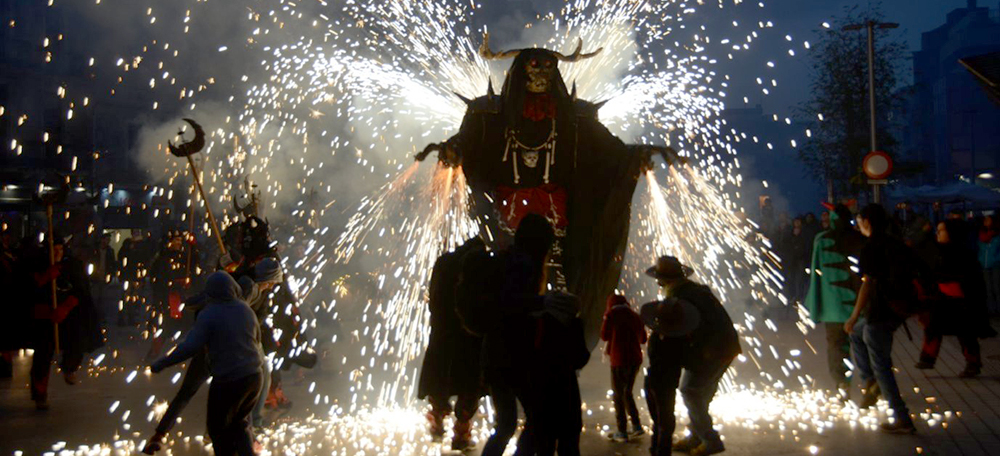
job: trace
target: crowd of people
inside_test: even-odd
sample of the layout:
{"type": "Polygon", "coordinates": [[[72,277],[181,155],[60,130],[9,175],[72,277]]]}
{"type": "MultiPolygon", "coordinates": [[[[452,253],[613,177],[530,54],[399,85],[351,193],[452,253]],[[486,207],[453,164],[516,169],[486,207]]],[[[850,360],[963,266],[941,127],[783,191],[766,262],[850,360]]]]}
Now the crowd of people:
{"type": "Polygon", "coordinates": [[[995,230],[992,216],[970,221],[963,218],[961,213],[952,213],[935,224],[928,218],[905,212],[891,218],[880,205],[872,204],[864,208],[855,216],[842,204],[831,210],[832,228],[819,234],[814,240],[808,293],[803,302],[814,322],[823,326],[827,334],[829,371],[845,401],[851,396],[846,374],[851,361],[862,392],[859,404],[863,409],[874,405],[880,396],[885,398],[893,412],[893,418],[880,426],[890,433],[913,433],[915,429],[894,377],[892,356],[893,335],[910,317],[916,317],[925,331],[917,369],[933,369],[944,335],[956,335],[967,363],[959,376],[965,378],[978,376],[982,369],[979,339],[996,336],[989,322],[990,290],[994,265],[988,261],[995,252],[995,230]]]}
{"type": "MultiPolygon", "coordinates": [[[[524,412],[525,425],[517,441],[516,455],[580,455],[580,437],[583,427],[578,372],[590,361],[590,351],[585,341],[579,301],[573,294],[548,289],[545,264],[555,235],[548,221],[539,215],[528,215],[521,221],[510,248],[491,252],[477,237],[439,258],[434,267],[429,288],[431,335],[419,381],[418,396],[432,405],[427,415],[431,435],[438,440],[445,435],[444,418],[455,411],[453,450],[467,449],[472,443],[470,424],[480,399],[488,394],[495,409],[495,429],[481,453],[486,456],[501,456],[517,428],[519,403],[524,412]]],[[[651,454],[667,455],[676,450],[699,456],[723,452],[723,440],[713,428],[708,409],[725,371],[741,350],[732,321],[710,289],[689,279],[693,270],[672,257],[662,257],[646,273],[661,286],[667,299],[646,304],[637,313],[624,296],[610,296],[602,332],[611,360],[618,429],[610,438],[623,442],[646,435],[634,400],[633,385],[643,362],[642,345],[648,343],[649,366],[644,387],[652,421],[651,454]],[[690,437],[676,443],[672,441],[675,424],[674,403],[678,387],[691,415],[690,437]]]]}
{"type": "Polygon", "coordinates": [[[107,345],[116,350],[142,343],[138,359],[155,373],[182,362],[188,362],[184,380],[142,451],[150,455],[158,451],[196,391],[212,377],[209,389],[207,435],[216,454],[253,455],[260,451],[253,433],[264,425],[263,406],[284,409],[292,404],[282,393],[280,371],[295,365],[310,369],[317,361],[315,352],[301,341],[299,305],[287,287],[281,287],[284,275],[278,252],[265,222],[250,215],[227,228],[227,254],[206,253],[190,232],[163,225],[159,243],[145,230],[134,228],[115,250],[113,231],[77,230],[71,235],[44,232],[17,239],[11,230],[3,231],[0,253],[0,284],[9,294],[0,332],[0,375],[9,378],[13,373],[12,365],[17,351],[28,348],[31,356],[30,393],[37,410],[49,410],[49,382],[52,360],[60,354],[57,365],[66,384],[74,385],[82,380],[77,373],[88,367],[85,356],[107,345]]]}

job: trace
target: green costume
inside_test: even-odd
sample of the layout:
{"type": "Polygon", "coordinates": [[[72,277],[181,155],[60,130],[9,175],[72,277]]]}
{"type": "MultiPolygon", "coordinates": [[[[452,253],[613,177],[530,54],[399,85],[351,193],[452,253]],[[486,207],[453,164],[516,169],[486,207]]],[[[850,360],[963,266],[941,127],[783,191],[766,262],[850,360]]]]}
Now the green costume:
{"type": "Polygon", "coordinates": [[[848,217],[850,213],[845,209],[841,211],[830,211],[830,221],[832,229],[821,232],[814,238],[810,271],[809,288],[804,303],[810,314],[810,318],[817,323],[845,323],[852,313],[860,283],[860,278],[851,268],[859,258],[865,239],[858,231],[854,230],[848,217]]]}

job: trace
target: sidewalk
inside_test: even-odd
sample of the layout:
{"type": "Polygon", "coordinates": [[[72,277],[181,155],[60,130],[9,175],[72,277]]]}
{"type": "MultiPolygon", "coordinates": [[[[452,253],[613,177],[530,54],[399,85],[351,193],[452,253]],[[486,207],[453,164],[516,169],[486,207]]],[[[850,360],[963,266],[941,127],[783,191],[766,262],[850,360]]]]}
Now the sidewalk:
{"type": "MultiPolygon", "coordinates": [[[[921,413],[916,436],[891,436],[865,428],[879,420],[821,396],[804,396],[793,391],[780,394],[724,395],[713,404],[713,412],[722,428],[729,455],[845,455],[1000,455],[1000,339],[983,340],[984,372],[979,378],[962,380],[956,374],[965,366],[956,339],[946,337],[936,371],[922,371],[912,368],[918,357],[921,332],[916,322],[909,322],[915,341],[908,341],[904,331],[897,332],[894,356],[901,390],[913,413],[921,413]],[[821,423],[822,433],[816,431],[817,422],[821,423]]],[[[36,412],[26,390],[29,357],[18,357],[13,380],[0,380],[0,456],[11,455],[18,449],[25,455],[43,454],[64,440],[66,449],[77,450],[81,445],[112,444],[118,439],[131,441],[133,446],[149,435],[154,425],[147,402],[160,403],[173,396],[177,385],[170,382],[179,369],[156,376],[138,372],[131,383],[125,383],[149,345],[143,341],[129,341],[116,360],[109,355],[95,375],[83,377],[80,385],[67,386],[58,374],[52,374],[51,411],[36,412]]],[[[317,394],[329,395],[332,402],[345,403],[344,366],[330,362],[306,373],[304,380],[296,381],[293,374],[286,374],[286,392],[296,405],[269,437],[271,454],[283,454],[282,448],[294,444],[294,454],[329,454],[334,447],[371,447],[370,452],[350,450],[348,454],[391,454],[436,454],[442,447],[428,441],[420,412],[410,412],[390,423],[396,430],[363,423],[308,419],[312,413],[324,418],[330,406],[322,402],[316,407],[317,394]],[[309,393],[310,383],[316,382],[316,391],[309,393]],[[395,431],[397,438],[386,438],[395,431]]],[[[580,378],[585,405],[585,429],[581,442],[584,456],[648,455],[649,435],[629,444],[613,444],[605,436],[615,425],[609,395],[611,374],[598,348],[580,378]]],[[[196,437],[204,433],[206,387],[192,401],[176,429],[183,433],[170,449],[177,456],[209,454],[196,437]]],[[[825,338],[817,331],[807,339],[820,355],[801,354],[801,370],[792,376],[810,372],[819,386],[826,387],[825,338]]],[[[766,341],[780,348],[802,343],[802,336],[779,322],[781,329],[766,341]]],[[[341,345],[327,359],[340,359],[339,352],[354,351],[357,346],[341,345]]],[[[637,397],[645,426],[650,426],[644,400],[637,397]]],[[[640,395],[642,379],[640,374],[635,391],[640,395]]],[[[683,432],[683,416],[677,429],[683,432]]],[[[783,373],[767,371],[778,378],[783,373]]]]}

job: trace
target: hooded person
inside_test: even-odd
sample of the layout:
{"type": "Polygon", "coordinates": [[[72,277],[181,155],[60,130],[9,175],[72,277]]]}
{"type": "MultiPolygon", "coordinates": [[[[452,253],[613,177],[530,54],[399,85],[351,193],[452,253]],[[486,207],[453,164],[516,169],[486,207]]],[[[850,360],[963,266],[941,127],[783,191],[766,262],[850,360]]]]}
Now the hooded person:
{"type": "Polygon", "coordinates": [[[664,290],[667,299],[646,304],[641,309],[640,314],[644,322],[654,333],[648,343],[649,366],[645,382],[647,400],[653,422],[653,437],[650,451],[653,456],[669,456],[673,450],[701,456],[723,452],[725,448],[718,432],[713,428],[709,407],[723,375],[737,355],[741,353],[738,335],[726,310],[708,287],[689,280],[693,270],[671,256],[659,257],[656,265],[646,271],[664,290]],[[675,425],[674,404],[678,385],[690,417],[690,435],[672,445],[672,437],[675,425]]]}
{"type": "Polygon", "coordinates": [[[253,441],[249,418],[259,394],[262,380],[263,355],[260,346],[260,327],[254,312],[242,298],[242,291],[238,283],[227,273],[220,271],[209,276],[206,282],[205,291],[208,301],[199,314],[192,329],[174,351],[151,364],[151,371],[156,373],[193,357],[207,348],[208,366],[213,379],[209,391],[207,420],[208,430],[216,455],[231,455],[250,456],[254,454],[253,441]]]}
{"type": "Polygon", "coordinates": [[[443,418],[455,411],[454,435],[451,450],[462,450],[471,445],[471,422],[483,393],[480,365],[482,339],[464,329],[457,312],[459,295],[457,289],[466,256],[485,253],[485,245],[479,237],[473,237],[453,251],[441,255],[434,264],[428,289],[428,306],[430,313],[430,338],[421,368],[417,394],[418,398],[427,400],[432,407],[427,416],[432,437],[438,441],[444,434],[443,418]],[[455,406],[450,405],[451,396],[457,396],[455,406]]]}
{"type": "Polygon", "coordinates": [[[555,288],[563,288],[579,297],[589,346],[596,346],[604,309],[604,300],[618,284],[623,264],[621,260],[627,243],[632,196],[641,171],[650,165],[652,153],[662,153],[669,164],[681,160],[671,148],[640,145],[627,145],[608,131],[597,118],[601,104],[578,99],[575,88],[568,90],[558,64],[582,61],[600,52],[583,53],[581,40],[572,54],[537,48],[493,52],[486,36],[479,52],[484,59],[514,59],[498,95],[489,84],[486,95],[466,101],[468,107],[459,131],[445,142],[428,146],[416,159],[423,160],[431,151],[438,150],[438,160],[447,166],[460,167],[472,191],[471,214],[481,224],[480,231],[493,233],[490,248],[496,251],[507,245],[520,221],[529,214],[536,214],[548,220],[554,229],[556,246],[548,263],[548,279],[555,288]]]}
{"type": "Polygon", "coordinates": [[[827,344],[827,364],[830,375],[841,394],[846,397],[849,387],[847,376],[848,367],[845,360],[850,358],[850,345],[847,334],[843,330],[843,324],[850,317],[862,279],[850,269],[858,261],[865,242],[864,236],[851,225],[852,214],[846,206],[839,204],[831,208],[830,215],[831,228],[818,234],[813,242],[808,291],[803,305],[809,310],[811,319],[825,329],[827,344]]]}
{"type": "Polygon", "coordinates": [[[633,393],[635,379],[643,361],[643,357],[641,345],[647,342],[647,334],[640,316],[633,310],[625,296],[610,295],[607,302],[607,308],[601,330],[601,339],[607,342],[605,353],[610,357],[613,396],[618,432],[609,436],[612,440],[623,442],[644,434],[633,393]],[[632,419],[633,430],[629,434],[627,426],[627,417],[632,419]]]}
{"type": "Polygon", "coordinates": [[[585,340],[582,321],[579,317],[580,305],[578,298],[570,294],[559,292],[549,292],[544,296],[542,309],[530,314],[536,321],[536,329],[532,345],[533,361],[530,375],[532,388],[537,395],[534,415],[538,419],[526,426],[525,432],[530,434],[538,456],[553,456],[557,451],[560,456],[578,456],[580,452],[579,442],[582,429],[582,403],[577,376],[578,371],[584,368],[591,356],[585,340]]]}
{"type": "MultiPolygon", "coordinates": [[[[491,287],[498,299],[485,302],[472,311],[465,311],[468,321],[492,322],[484,326],[482,352],[483,373],[496,413],[494,432],[483,449],[482,456],[501,456],[517,427],[517,405],[520,401],[526,417],[526,429],[531,429],[538,419],[536,402],[538,395],[532,385],[530,376],[525,374],[532,366],[533,343],[536,335],[536,322],[530,313],[542,310],[545,302],[543,291],[546,285],[546,259],[554,237],[553,229],[545,217],[531,213],[521,220],[514,237],[514,245],[496,258],[502,264],[499,269],[502,275],[494,280],[499,285],[491,287]]],[[[522,432],[517,445],[517,455],[530,455],[535,451],[531,432],[522,432]]]]}

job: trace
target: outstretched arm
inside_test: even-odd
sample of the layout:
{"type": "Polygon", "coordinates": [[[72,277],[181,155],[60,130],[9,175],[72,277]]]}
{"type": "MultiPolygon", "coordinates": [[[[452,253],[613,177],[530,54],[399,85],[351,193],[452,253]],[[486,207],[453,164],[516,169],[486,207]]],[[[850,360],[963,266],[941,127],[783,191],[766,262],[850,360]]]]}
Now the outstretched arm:
{"type": "Polygon", "coordinates": [[[660,155],[664,160],[667,165],[672,166],[678,164],[688,164],[687,158],[679,155],[678,151],[669,146],[643,145],[628,145],[627,147],[634,153],[642,154],[645,160],[645,169],[652,169],[653,165],[652,158],[656,155],[660,155]]]}

